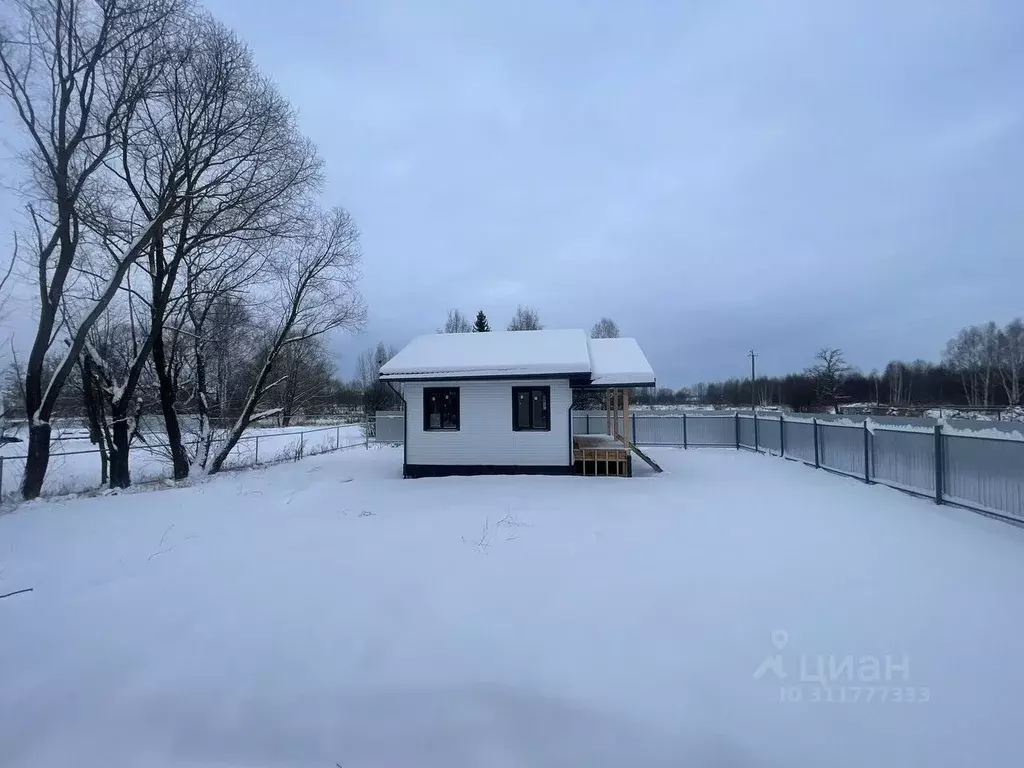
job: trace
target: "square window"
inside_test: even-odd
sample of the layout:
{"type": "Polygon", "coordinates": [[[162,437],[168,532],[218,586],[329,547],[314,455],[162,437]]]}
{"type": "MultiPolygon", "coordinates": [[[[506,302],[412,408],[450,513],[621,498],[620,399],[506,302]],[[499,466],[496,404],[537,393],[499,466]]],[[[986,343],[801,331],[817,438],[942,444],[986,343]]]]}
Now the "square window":
{"type": "Polygon", "coordinates": [[[460,426],[459,395],[459,388],[428,387],[423,390],[424,431],[447,430],[459,430],[460,426]]]}
{"type": "Polygon", "coordinates": [[[512,387],[512,396],[513,431],[550,431],[550,387],[512,387]]]}

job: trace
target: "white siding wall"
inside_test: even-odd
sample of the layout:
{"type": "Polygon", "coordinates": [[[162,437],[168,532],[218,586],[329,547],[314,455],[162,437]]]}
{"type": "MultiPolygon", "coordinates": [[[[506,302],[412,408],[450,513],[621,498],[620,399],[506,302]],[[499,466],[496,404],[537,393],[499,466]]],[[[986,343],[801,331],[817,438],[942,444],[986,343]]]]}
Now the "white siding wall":
{"type": "Polygon", "coordinates": [[[501,465],[564,466],[571,463],[569,412],[571,407],[571,391],[568,380],[546,379],[542,380],[495,380],[485,381],[409,382],[404,385],[404,395],[407,405],[407,428],[406,461],[410,464],[451,465],[501,465]],[[551,431],[512,431],[512,387],[535,386],[550,386],[551,431]],[[423,431],[423,391],[424,387],[458,387],[460,391],[460,429],[456,431],[423,431]]]}

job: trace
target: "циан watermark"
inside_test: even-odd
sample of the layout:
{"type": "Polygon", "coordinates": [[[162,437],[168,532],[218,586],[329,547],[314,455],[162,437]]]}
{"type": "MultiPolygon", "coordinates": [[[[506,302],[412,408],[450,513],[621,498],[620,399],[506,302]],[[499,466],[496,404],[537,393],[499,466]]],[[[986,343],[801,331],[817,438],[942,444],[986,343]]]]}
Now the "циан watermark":
{"type": "Polygon", "coordinates": [[[928,703],[931,699],[930,688],[912,684],[910,672],[910,658],[905,654],[898,658],[890,654],[877,655],[783,654],[790,637],[783,629],[771,632],[771,642],[777,652],[767,655],[752,675],[757,680],[765,679],[780,683],[779,698],[782,703],[808,702],[813,703],[864,704],[882,703],[905,704],[928,703]]]}

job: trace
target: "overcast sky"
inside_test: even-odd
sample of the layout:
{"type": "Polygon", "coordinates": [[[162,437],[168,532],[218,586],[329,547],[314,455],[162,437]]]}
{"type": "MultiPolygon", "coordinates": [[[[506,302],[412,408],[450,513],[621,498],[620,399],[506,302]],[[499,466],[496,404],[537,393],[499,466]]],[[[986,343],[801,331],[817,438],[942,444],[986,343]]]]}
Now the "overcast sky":
{"type": "Polygon", "coordinates": [[[301,124],[320,147],[329,168],[325,202],[347,206],[363,230],[364,284],[371,319],[365,336],[333,340],[346,376],[359,349],[380,340],[399,345],[442,324],[448,308],[484,309],[494,328],[503,328],[519,302],[536,307],[546,327],[588,327],[605,314],[640,341],[662,383],[672,387],[744,373],[748,348],[756,347],[762,371],[776,373],[806,367],[818,346],[840,346],[850,362],[868,370],[894,358],[938,358],[947,338],[965,325],[1024,313],[1024,2],[840,1],[789,2],[536,0],[532,2],[215,0],[206,5],[251,44],[259,61],[301,112],[301,124]]]}

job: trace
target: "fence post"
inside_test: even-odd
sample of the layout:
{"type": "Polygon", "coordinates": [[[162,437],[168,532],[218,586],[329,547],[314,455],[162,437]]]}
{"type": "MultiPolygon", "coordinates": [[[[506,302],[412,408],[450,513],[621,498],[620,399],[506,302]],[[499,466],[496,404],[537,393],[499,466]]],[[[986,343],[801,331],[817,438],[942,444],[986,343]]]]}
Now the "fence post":
{"type": "Polygon", "coordinates": [[[780,457],[785,457],[785,422],[784,415],[780,412],[780,457]]]}
{"type": "MultiPolygon", "coordinates": [[[[255,437],[255,458],[254,465],[258,465],[259,461],[259,436],[258,433],[255,437]]],[[[198,440],[197,443],[198,445],[198,440]]]]}
{"type": "Polygon", "coordinates": [[[590,433],[590,414],[588,410],[585,414],[586,422],[586,434],[589,435],[590,433]]]}
{"type": "Polygon", "coordinates": [[[2,501],[3,487],[3,477],[4,461],[4,457],[0,454],[0,501],[2,501]]]}
{"type": "Polygon", "coordinates": [[[340,443],[340,425],[336,427],[336,450],[339,450],[341,448],[340,443]]]}
{"type": "Polygon", "coordinates": [[[819,448],[818,425],[816,417],[812,418],[814,445],[814,457],[815,469],[820,468],[819,448]]]}
{"type": "Polygon", "coordinates": [[[685,450],[687,447],[687,415],[685,410],[682,415],[683,441],[683,446],[685,450]]]}
{"type": "Polygon", "coordinates": [[[300,444],[298,453],[295,460],[302,459],[304,452],[304,432],[300,432],[300,444]]]}
{"type": "Polygon", "coordinates": [[[637,445],[636,418],[636,414],[635,412],[630,415],[631,417],[631,421],[630,430],[631,428],[632,441],[637,445]]]}
{"type": "Polygon", "coordinates": [[[754,448],[755,452],[759,452],[759,435],[758,422],[757,417],[756,410],[754,410],[753,415],[753,422],[755,442],[754,448]]]}
{"type": "MultiPolygon", "coordinates": [[[[369,434],[371,425],[371,421],[368,420],[364,430],[364,445],[365,449],[368,450],[369,446],[369,434]]],[[[376,427],[374,420],[374,427],[376,427]]]]}
{"type": "Polygon", "coordinates": [[[937,423],[934,428],[935,479],[935,504],[942,504],[943,498],[944,473],[943,460],[943,448],[942,425],[937,423]]]}
{"type": "Polygon", "coordinates": [[[864,481],[866,484],[870,484],[870,433],[868,427],[868,418],[865,417],[863,434],[864,462],[864,481]]]}
{"type": "Polygon", "coordinates": [[[735,433],[736,449],[739,450],[740,448],[740,419],[739,414],[737,411],[734,416],[735,420],[735,433]]]}

